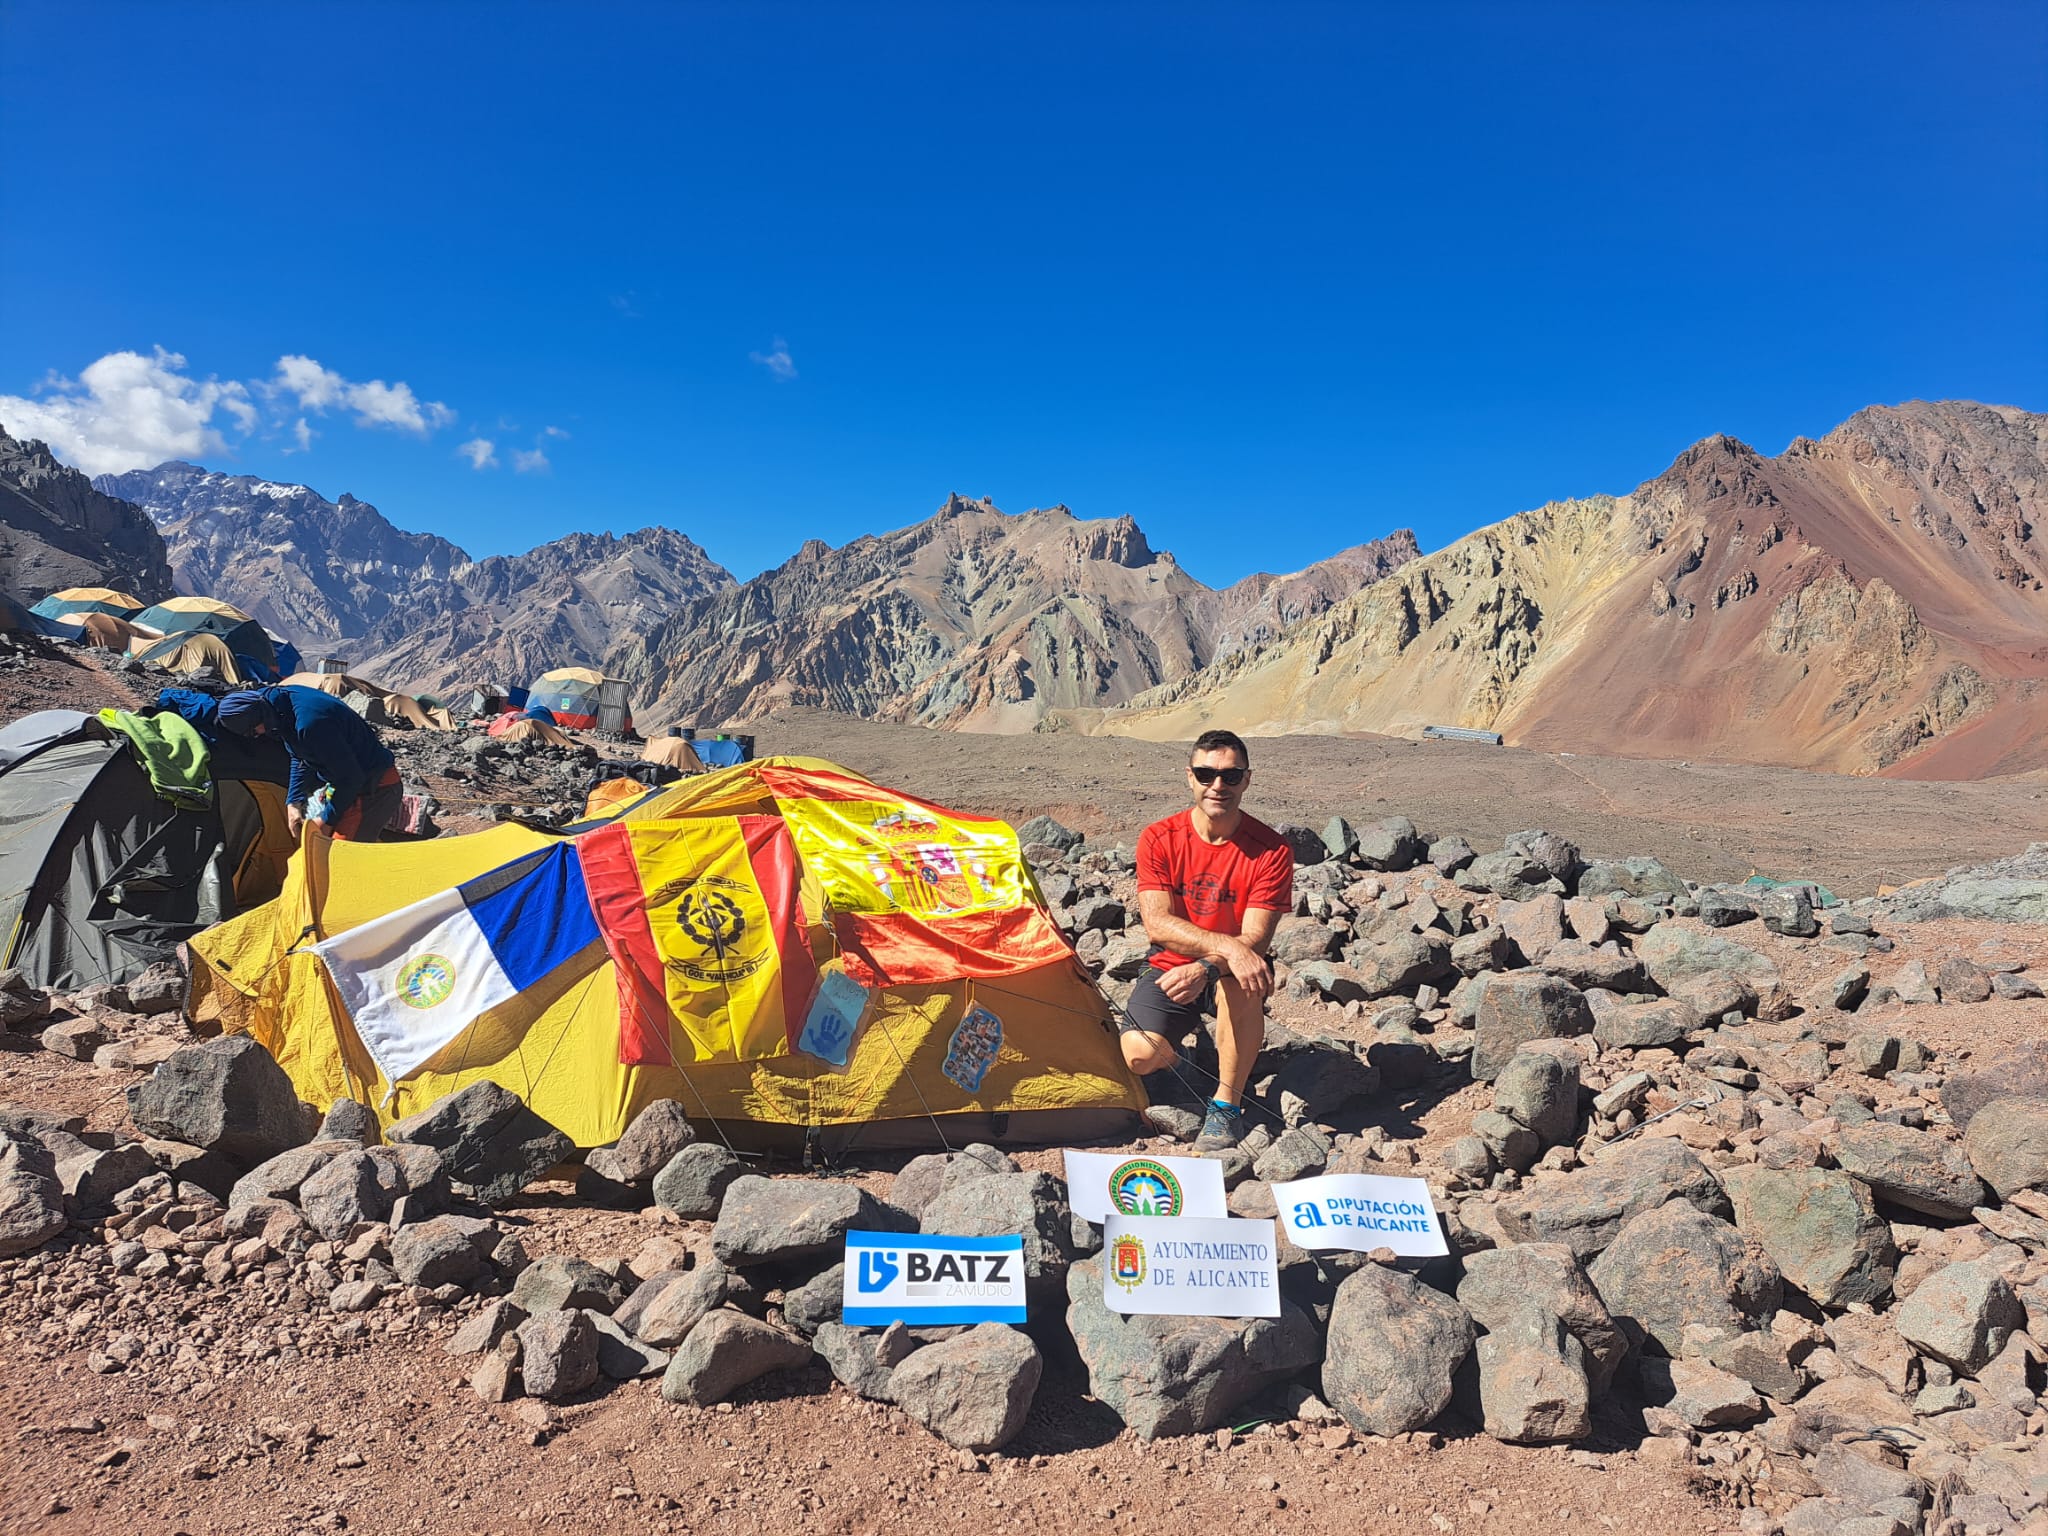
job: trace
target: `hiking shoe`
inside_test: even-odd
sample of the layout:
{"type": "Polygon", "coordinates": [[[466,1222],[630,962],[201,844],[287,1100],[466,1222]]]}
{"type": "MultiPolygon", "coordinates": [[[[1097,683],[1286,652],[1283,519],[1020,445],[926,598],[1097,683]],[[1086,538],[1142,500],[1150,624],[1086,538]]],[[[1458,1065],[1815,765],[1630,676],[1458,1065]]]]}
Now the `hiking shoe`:
{"type": "Polygon", "coordinates": [[[1212,1100],[1208,1105],[1202,1128],[1194,1143],[1194,1150],[1199,1154],[1220,1152],[1238,1146],[1244,1136],[1241,1108],[1234,1106],[1227,1106],[1212,1100]]]}

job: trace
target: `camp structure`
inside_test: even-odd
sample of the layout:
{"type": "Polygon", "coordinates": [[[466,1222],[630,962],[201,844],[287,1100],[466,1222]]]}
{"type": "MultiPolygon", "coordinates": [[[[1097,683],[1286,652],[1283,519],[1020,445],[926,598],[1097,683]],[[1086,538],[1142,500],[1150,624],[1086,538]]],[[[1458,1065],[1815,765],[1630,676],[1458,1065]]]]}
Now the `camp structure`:
{"type": "Polygon", "coordinates": [[[275,648],[263,626],[231,605],[211,598],[180,596],[148,608],[133,617],[131,621],[168,639],[193,634],[217,637],[238,660],[238,680],[263,683],[274,681],[279,675],[275,648]]]}
{"type": "Polygon", "coordinates": [[[995,1137],[1033,1142],[1129,1133],[1145,1100],[1122,1059],[1109,1009],[1043,905],[1009,826],[949,811],[813,759],[773,758],[682,782],[635,802],[614,820],[571,839],[511,823],[463,837],[404,845],[309,839],[278,900],[194,939],[196,1016],[251,1035],[271,1052],[309,1103],[356,1098],[389,1124],[482,1079],[502,1084],[585,1149],[613,1142],[649,1102],[676,1100],[704,1135],[740,1145],[919,1146],[995,1137]],[[482,951],[457,932],[495,936],[482,951]],[[510,997],[491,987],[518,974],[510,997]]]}
{"type": "Polygon", "coordinates": [[[461,721],[488,717],[516,708],[507,689],[497,683],[463,683],[442,694],[442,702],[454,720],[461,721]]]}
{"type": "Polygon", "coordinates": [[[633,728],[623,680],[609,679],[591,668],[569,667],[546,672],[529,687],[526,708],[547,708],[557,725],[576,730],[605,730],[624,735],[633,728]]]}
{"type": "Polygon", "coordinates": [[[78,615],[74,633],[76,642],[89,648],[126,652],[137,647],[146,648],[149,641],[158,637],[149,636],[132,622],[110,614],[95,612],[78,615]]]}
{"type": "Polygon", "coordinates": [[[485,729],[489,736],[504,741],[539,741],[559,748],[574,748],[574,743],[549,721],[522,710],[495,716],[485,729]]]}
{"type": "Polygon", "coordinates": [[[32,610],[37,615],[51,620],[76,622],[89,614],[109,615],[122,620],[132,620],[148,606],[142,600],[114,589],[99,587],[79,587],[50,593],[34,604],[32,610]]]}
{"type": "Polygon", "coordinates": [[[139,635],[131,643],[130,656],[135,660],[175,674],[193,674],[209,669],[224,682],[260,684],[270,681],[266,676],[252,673],[244,667],[242,658],[230,650],[228,643],[216,635],[202,632],[188,632],[152,639],[139,635]]]}
{"type": "Polygon", "coordinates": [[[0,593],[0,633],[28,636],[58,638],[68,637],[72,632],[68,627],[40,615],[11,597],[0,593]]]}
{"type": "Polygon", "coordinates": [[[667,735],[647,740],[641,754],[642,761],[673,767],[684,772],[697,773],[705,771],[706,766],[697,753],[692,742],[675,735],[667,735]]]}
{"type": "Polygon", "coordinates": [[[126,980],[171,954],[178,943],[243,909],[268,901],[281,889],[293,845],[286,827],[283,755],[275,754],[276,779],[215,777],[205,809],[181,808],[155,793],[148,773],[126,739],[90,715],[54,709],[25,716],[0,730],[0,967],[19,967],[35,986],[56,990],[126,980]]]}
{"type": "Polygon", "coordinates": [[[301,673],[284,677],[282,685],[312,688],[346,700],[367,721],[373,725],[445,731],[456,729],[453,720],[445,709],[428,707],[412,696],[387,689],[373,682],[342,673],[301,673]]]}

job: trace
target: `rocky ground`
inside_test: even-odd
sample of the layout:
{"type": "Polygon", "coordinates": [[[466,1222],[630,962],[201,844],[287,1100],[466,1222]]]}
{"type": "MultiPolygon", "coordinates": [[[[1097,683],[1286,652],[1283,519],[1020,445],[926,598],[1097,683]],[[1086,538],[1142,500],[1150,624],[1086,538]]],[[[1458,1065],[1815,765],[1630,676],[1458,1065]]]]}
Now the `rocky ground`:
{"type": "MultiPolygon", "coordinates": [[[[1409,823],[1360,800],[1360,783],[1398,791],[1400,743],[1255,743],[1260,760],[1360,758],[1345,785],[1261,778],[1296,846],[1298,907],[1277,944],[1284,977],[1257,1077],[1254,1139],[1226,1168],[1235,1212],[1270,1215],[1272,1182],[1314,1171],[1389,1171],[1428,1179],[1457,1252],[1426,1265],[1284,1254],[1285,1315],[1273,1324],[1124,1322],[1101,1309],[1092,1231],[1067,1216],[1056,1149],[1008,1149],[808,1171],[737,1158],[656,1110],[570,1179],[562,1139],[509,1097],[473,1091],[381,1140],[344,1105],[321,1123],[246,1041],[195,1042],[177,1015],[177,976],[65,999],[0,988],[0,1404],[0,1527],[60,1531],[960,1529],[1242,1523],[1331,1532],[1642,1530],[1808,1532],[2048,1530],[2042,1362],[2048,1359],[2048,1003],[2048,883],[2012,821],[1987,831],[1976,812],[2032,805],[2024,784],[1914,801],[1906,822],[1848,834],[1726,817],[1695,840],[1659,841],[1685,805],[1632,821],[1620,765],[1581,764],[1600,795],[1455,803],[1461,770],[1439,764],[1409,823]],[[835,1236],[851,1224],[1027,1231],[1035,1299],[1030,1328],[865,1335],[836,1323],[835,1236]],[[1817,908],[1807,891],[1737,888],[1745,826],[1807,856],[1791,867],[1861,899],[1817,908]],[[1874,886],[1997,856],[2010,859],[1878,900],[1874,886]],[[1512,835],[1539,819],[1567,835],[1512,835]]],[[[1023,829],[1048,896],[1114,998],[1140,962],[1128,843],[1173,793],[1170,762],[1096,763],[1056,737],[958,749],[963,794],[946,792],[948,738],[850,727],[808,749],[967,808],[1055,810],[1089,835],[1043,821],[1023,829]],[[995,794],[1020,767],[1030,799],[995,794]]],[[[480,807],[522,771],[540,808],[570,800],[565,753],[542,774],[491,755],[480,807]]],[[[1848,821],[1864,795],[1928,787],[1793,777],[1848,821]]],[[[1172,1151],[1193,1124],[1170,1094],[1133,1148],[1172,1151]]],[[[770,749],[820,724],[802,716],[760,733],[770,749]]],[[[461,737],[406,743],[462,767],[461,737]]]]}

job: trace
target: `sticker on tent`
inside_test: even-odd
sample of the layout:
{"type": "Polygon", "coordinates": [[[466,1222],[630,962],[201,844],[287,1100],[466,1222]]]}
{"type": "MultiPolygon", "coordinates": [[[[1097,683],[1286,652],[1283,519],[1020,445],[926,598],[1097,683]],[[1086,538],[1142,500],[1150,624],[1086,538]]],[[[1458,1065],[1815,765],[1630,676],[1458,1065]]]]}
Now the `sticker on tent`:
{"type": "Polygon", "coordinates": [[[947,1054],[941,1069],[945,1076],[967,1093],[977,1093],[988,1071],[997,1059],[1003,1041],[1003,1024],[997,1016],[982,1006],[977,1005],[969,1009],[952,1035],[947,1054]]]}
{"type": "Polygon", "coordinates": [[[1104,1223],[1113,1215],[1182,1216],[1221,1218],[1228,1215],[1221,1162],[1214,1159],[1183,1157],[1138,1157],[1067,1150],[1064,1155],[1070,1206],[1074,1213],[1093,1223],[1104,1223]]]}
{"type": "Polygon", "coordinates": [[[1022,1236],[969,1237],[854,1231],[846,1233],[841,1317],[847,1326],[883,1326],[898,1322],[914,1326],[1027,1321],[1022,1236]]]}
{"type": "Polygon", "coordinates": [[[1387,1248],[1402,1256],[1444,1256],[1450,1251],[1425,1180],[1361,1174],[1323,1176],[1273,1184],[1272,1190],[1287,1236],[1305,1250],[1347,1249],[1361,1251],[1387,1248]]]}
{"type": "Polygon", "coordinates": [[[870,990],[840,969],[823,970],[818,991],[813,998],[797,1043],[799,1049],[835,1067],[844,1068],[848,1063],[852,1046],[872,996],[870,990]]]}
{"type": "Polygon", "coordinates": [[[1280,1316],[1276,1233],[1271,1220],[1144,1217],[1112,1215],[1104,1226],[1103,1299],[1109,1310],[1123,1314],[1206,1316],[1234,1318],[1280,1316]]]}

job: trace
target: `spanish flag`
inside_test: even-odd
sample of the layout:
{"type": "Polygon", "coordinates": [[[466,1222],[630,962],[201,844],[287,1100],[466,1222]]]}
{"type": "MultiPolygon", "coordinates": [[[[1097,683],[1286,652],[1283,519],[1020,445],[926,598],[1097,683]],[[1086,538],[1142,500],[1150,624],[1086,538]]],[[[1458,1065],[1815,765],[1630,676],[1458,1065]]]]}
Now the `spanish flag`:
{"type": "Polygon", "coordinates": [[[789,1051],[818,978],[802,923],[796,850],[781,819],[769,815],[616,823],[577,840],[593,911],[616,969],[620,1008],[620,1062],[627,1065],[745,1061],[789,1051]]]}

